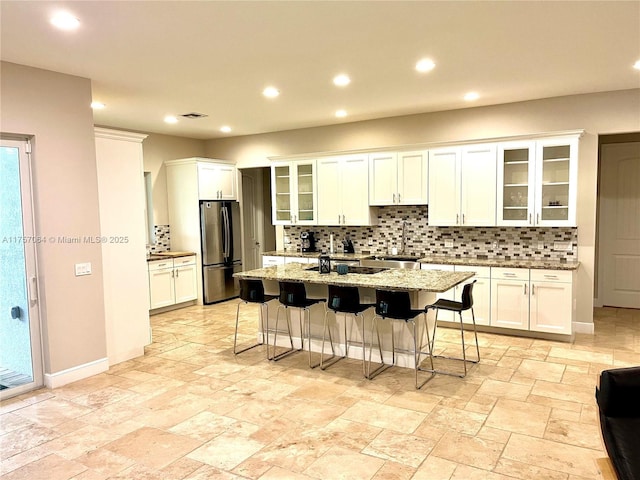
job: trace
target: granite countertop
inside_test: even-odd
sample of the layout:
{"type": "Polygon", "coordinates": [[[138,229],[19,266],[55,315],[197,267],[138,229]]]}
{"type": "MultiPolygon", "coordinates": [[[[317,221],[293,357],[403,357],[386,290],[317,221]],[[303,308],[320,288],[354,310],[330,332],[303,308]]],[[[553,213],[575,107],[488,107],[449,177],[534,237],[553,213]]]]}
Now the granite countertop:
{"type": "MultiPolygon", "coordinates": [[[[438,255],[429,255],[425,254],[421,258],[418,253],[420,263],[454,265],[495,267],[512,268],[544,269],[557,270],[577,270],[581,262],[575,261],[541,260],[513,259],[493,258],[487,259],[468,257],[458,257],[438,255]]],[[[369,253],[335,253],[329,255],[332,260],[353,261],[358,261],[381,255],[380,253],[375,254],[369,253]]],[[[307,258],[316,258],[321,254],[317,252],[306,252],[304,253],[297,251],[286,252],[282,251],[265,252],[263,255],[307,258]]]]}
{"type": "Polygon", "coordinates": [[[176,258],[195,255],[197,254],[194,252],[172,251],[166,251],[168,252],[156,253],[147,255],[147,261],[164,260],[171,258],[176,258]]]}
{"type": "MultiPolygon", "coordinates": [[[[326,253],[320,252],[311,252],[289,251],[271,251],[267,252],[264,252],[263,255],[270,256],[284,256],[289,257],[312,258],[316,259],[321,255],[326,255],[326,253]]],[[[330,254],[328,254],[332,260],[352,261],[357,261],[372,257],[372,253],[350,253],[337,252],[330,254]]]]}
{"type": "Polygon", "coordinates": [[[431,256],[426,256],[417,260],[422,263],[433,264],[476,266],[514,268],[542,269],[561,270],[576,270],[579,266],[580,262],[576,261],[570,261],[566,262],[554,260],[537,260],[515,259],[481,259],[470,257],[431,256]]]}
{"type": "Polygon", "coordinates": [[[451,272],[411,269],[389,269],[373,274],[348,273],[344,275],[338,275],[335,271],[328,274],[320,274],[317,269],[309,270],[309,264],[292,263],[247,271],[234,274],[236,278],[282,281],[293,281],[317,284],[351,286],[367,288],[376,288],[394,290],[435,292],[440,293],[448,290],[474,276],[473,272],[451,272]]]}

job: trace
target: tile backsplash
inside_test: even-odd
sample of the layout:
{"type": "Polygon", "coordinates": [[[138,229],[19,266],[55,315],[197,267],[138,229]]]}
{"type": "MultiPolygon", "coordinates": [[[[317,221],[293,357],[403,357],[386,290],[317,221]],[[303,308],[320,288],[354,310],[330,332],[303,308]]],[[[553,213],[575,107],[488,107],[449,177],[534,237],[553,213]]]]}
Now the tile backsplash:
{"type": "Polygon", "coordinates": [[[155,240],[155,244],[151,245],[147,245],[147,253],[160,253],[165,252],[170,250],[170,225],[155,225],[154,228],[155,240]]]}
{"type": "Polygon", "coordinates": [[[317,252],[329,252],[329,235],[333,234],[336,251],[342,251],[342,240],[348,235],[352,241],[356,252],[370,251],[375,254],[391,253],[391,249],[395,247],[400,253],[401,245],[402,222],[406,221],[406,244],[405,253],[420,255],[443,255],[459,257],[469,257],[569,261],[577,260],[577,227],[436,227],[428,225],[428,206],[388,206],[378,208],[378,225],[366,227],[284,226],[286,250],[296,251],[300,249],[300,233],[306,230],[314,232],[317,252]],[[559,244],[567,245],[567,249],[559,250],[559,244]],[[290,243],[286,243],[287,236],[290,243]]]}

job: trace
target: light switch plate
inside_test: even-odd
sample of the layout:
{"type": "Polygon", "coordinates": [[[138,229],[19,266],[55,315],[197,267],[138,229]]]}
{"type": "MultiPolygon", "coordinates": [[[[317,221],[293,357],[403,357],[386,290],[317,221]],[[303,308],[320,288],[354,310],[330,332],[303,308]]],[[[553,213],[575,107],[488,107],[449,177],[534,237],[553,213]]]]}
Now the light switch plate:
{"type": "Polygon", "coordinates": [[[78,276],[91,275],[92,271],[92,266],[90,262],[85,262],[87,263],[81,263],[75,264],[75,276],[78,276]]]}
{"type": "Polygon", "coordinates": [[[453,248],[454,244],[453,240],[451,239],[446,239],[445,238],[444,243],[445,248],[453,248]]]}

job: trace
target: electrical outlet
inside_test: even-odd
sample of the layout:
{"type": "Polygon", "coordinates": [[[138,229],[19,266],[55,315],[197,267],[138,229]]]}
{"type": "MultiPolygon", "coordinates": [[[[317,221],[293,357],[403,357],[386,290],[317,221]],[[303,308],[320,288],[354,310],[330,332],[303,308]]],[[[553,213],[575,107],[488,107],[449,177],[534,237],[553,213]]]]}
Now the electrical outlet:
{"type": "Polygon", "coordinates": [[[284,244],[289,244],[290,242],[290,237],[288,236],[284,236],[284,244]]]}
{"type": "Polygon", "coordinates": [[[445,239],[444,242],[444,247],[447,248],[453,248],[454,244],[454,241],[451,239],[445,239]]]}
{"type": "Polygon", "coordinates": [[[368,241],[368,245],[371,246],[373,245],[373,238],[369,238],[368,241]]]}
{"type": "Polygon", "coordinates": [[[572,250],[572,246],[571,242],[565,241],[557,241],[559,242],[554,242],[553,246],[553,250],[556,251],[570,251],[572,250]]]}
{"type": "Polygon", "coordinates": [[[538,241],[537,245],[537,249],[539,250],[543,250],[545,246],[543,241],[538,241]]]}

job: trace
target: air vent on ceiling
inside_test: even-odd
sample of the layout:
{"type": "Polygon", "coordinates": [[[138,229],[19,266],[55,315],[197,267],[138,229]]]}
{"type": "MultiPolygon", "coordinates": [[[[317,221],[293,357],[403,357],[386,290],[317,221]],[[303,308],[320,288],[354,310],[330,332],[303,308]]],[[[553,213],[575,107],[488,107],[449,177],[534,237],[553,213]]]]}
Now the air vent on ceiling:
{"type": "Polygon", "coordinates": [[[207,117],[208,115],[200,113],[194,112],[189,113],[180,115],[185,118],[195,119],[207,117]]]}

